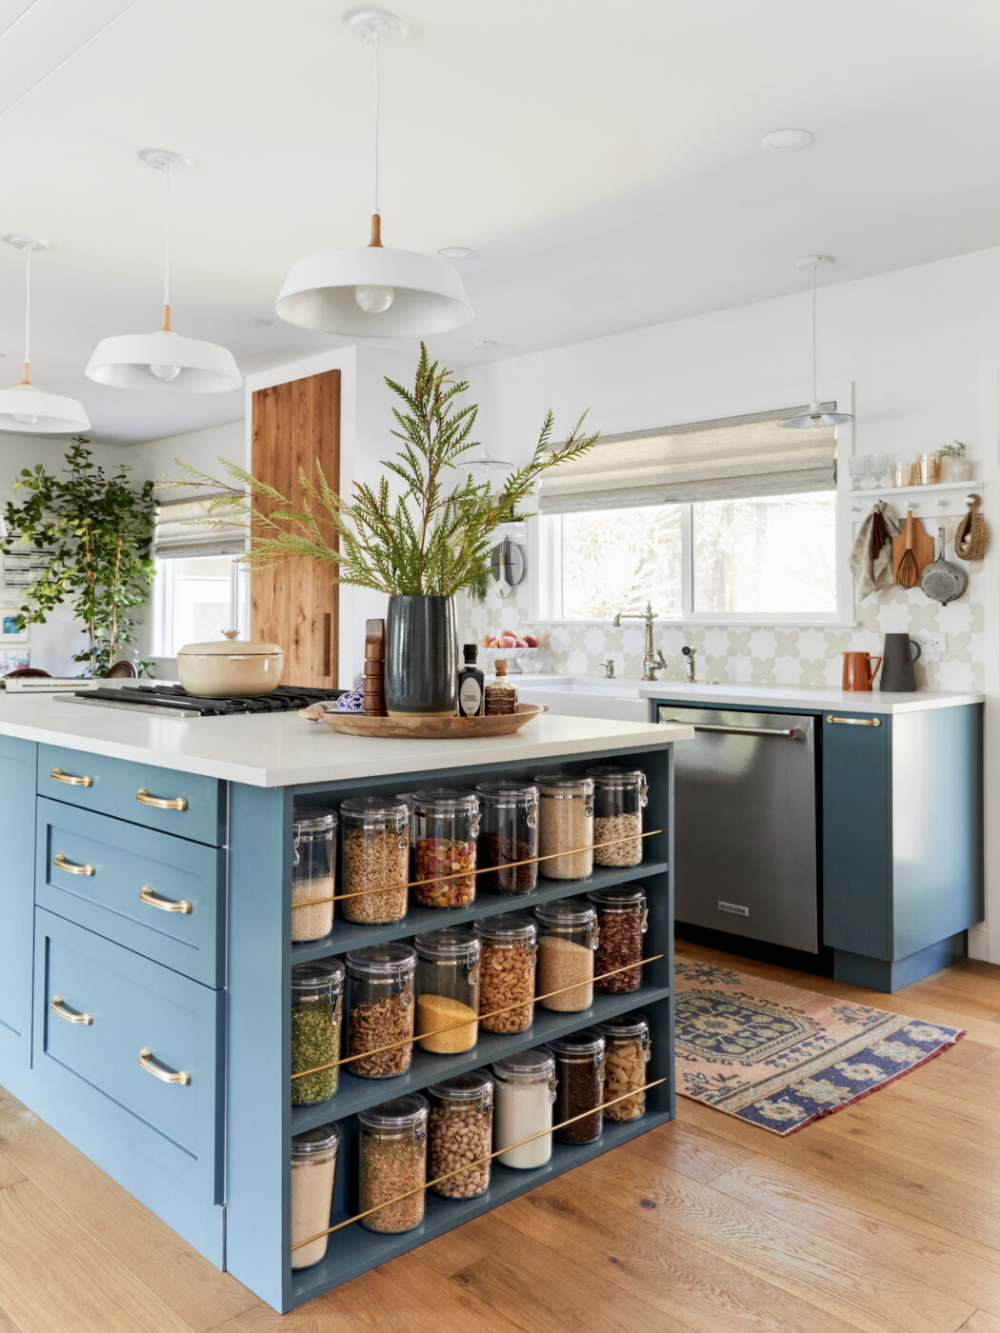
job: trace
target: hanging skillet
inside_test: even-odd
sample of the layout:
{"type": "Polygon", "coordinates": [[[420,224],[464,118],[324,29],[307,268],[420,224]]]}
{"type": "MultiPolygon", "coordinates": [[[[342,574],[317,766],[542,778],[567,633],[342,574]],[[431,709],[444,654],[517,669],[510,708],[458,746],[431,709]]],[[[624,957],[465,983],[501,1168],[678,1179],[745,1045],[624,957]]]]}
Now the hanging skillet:
{"type": "Polygon", "coordinates": [[[944,528],[939,526],[938,535],[940,546],[938,557],[924,568],[920,581],[921,591],[929,598],[942,604],[946,604],[961,596],[967,585],[967,574],[963,569],[946,561],[944,557],[946,545],[944,528]]]}

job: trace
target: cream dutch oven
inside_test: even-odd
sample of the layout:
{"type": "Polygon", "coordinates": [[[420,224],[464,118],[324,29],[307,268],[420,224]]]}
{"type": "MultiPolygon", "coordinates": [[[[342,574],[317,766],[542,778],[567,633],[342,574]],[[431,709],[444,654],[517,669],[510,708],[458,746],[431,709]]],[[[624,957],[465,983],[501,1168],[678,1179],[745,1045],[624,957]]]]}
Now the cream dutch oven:
{"type": "Polygon", "coordinates": [[[177,653],[178,675],[181,685],[191,694],[204,697],[255,696],[269,694],[280,684],[284,658],[283,650],[278,645],[266,643],[237,642],[238,631],[223,631],[225,641],[186,644],[177,653]]]}

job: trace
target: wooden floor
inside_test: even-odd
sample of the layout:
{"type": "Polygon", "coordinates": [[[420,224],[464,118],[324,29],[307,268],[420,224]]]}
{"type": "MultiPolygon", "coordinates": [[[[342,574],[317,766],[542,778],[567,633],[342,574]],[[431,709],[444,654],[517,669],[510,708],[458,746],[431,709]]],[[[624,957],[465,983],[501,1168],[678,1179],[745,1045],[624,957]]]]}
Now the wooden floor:
{"type": "Polygon", "coordinates": [[[890,1087],[785,1140],[681,1098],[677,1120],[281,1318],[238,1283],[213,1268],[10,1096],[0,1091],[0,1333],[397,1333],[517,1333],[688,1333],[1000,1333],[1000,968],[968,961],[888,997],[682,944],[679,955],[713,960],[969,1031],[955,1048],[890,1087]]]}

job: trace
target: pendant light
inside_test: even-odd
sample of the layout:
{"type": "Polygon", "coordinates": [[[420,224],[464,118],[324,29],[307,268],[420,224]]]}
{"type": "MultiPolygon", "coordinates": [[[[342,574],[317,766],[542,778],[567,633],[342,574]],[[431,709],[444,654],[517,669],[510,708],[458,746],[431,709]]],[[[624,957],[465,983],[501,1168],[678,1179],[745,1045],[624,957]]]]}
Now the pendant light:
{"type": "Polygon", "coordinates": [[[517,465],[509,461],[491,458],[487,442],[488,420],[488,360],[490,347],[496,345],[488,340],[477,340],[472,344],[475,349],[483,351],[483,384],[482,405],[483,427],[483,457],[471,459],[467,457],[458,462],[457,467],[473,475],[474,479],[480,482],[498,482],[517,470],[517,465]]]}
{"type": "Polygon", "coordinates": [[[170,276],[170,181],[172,173],[190,168],[190,160],[177,153],[158,149],[140,151],[139,157],[149,167],[162,173],[164,180],[164,275],[163,318],[160,331],[144,334],[111,336],[99,342],[86,368],[86,375],[96,382],[113,388],[199,393],[217,393],[238,389],[243,382],[232,353],[220,345],[184,336],[171,329],[170,276]]]}
{"type": "Polygon", "coordinates": [[[90,429],[88,417],[81,403],[74,399],[46,392],[33,385],[30,380],[30,277],[32,253],[49,249],[46,242],[21,235],[11,234],[1,239],[25,254],[25,319],[23,377],[18,385],[0,391],[0,431],[33,434],[76,433],[90,429]]]}
{"type": "Polygon", "coordinates": [[[300,327],[352,337],[428,336],[454,330],[472,319],[473,309],[456,270],[442,258],[413,251],[388,248],[382,245],[379,197],[379,57],[381,45],[401,42],[406,28],[397,16],[383,9],[368,7],[348,10],[343,19],[352,34],[374,51],[374,209],[368,246],[319,252],[302,258],[291,269],[275,305],[281,319],[300,327]]]}
{"type": "Polygon", "coordinates": [[[830,256],[814,255],[797,261],[797,268],[810,268],[812,272],[812,395],[809,407],[805,413],[782,420],[777,423],[780,427],[799,429],[817,429],[823,426],[836,426],[855,420],[851,414],[823,411],[817,392],[816,361],[816,291],[817,271],[821,266],[832,264],[833,260],[830,256]]]}

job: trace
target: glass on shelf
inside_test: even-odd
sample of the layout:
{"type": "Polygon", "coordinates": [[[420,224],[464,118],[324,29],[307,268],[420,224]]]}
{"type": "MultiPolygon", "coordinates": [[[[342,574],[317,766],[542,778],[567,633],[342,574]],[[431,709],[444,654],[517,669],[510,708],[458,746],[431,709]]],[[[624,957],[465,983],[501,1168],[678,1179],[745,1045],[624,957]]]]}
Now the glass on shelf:
{"type": "Polygon", "coordinates": [[[911,464],[907,462],[893,462],[891,465],[891,479],[893,487],[904,487],[910,485],[911,481],[911,464]]]}
{"type": "Polygon", "coordinates": [[[940,481],[941,465],[940,456],[935,453],[925,452],[918,455],[917,464],[920,485],[931,485],[936,484],[940,481]]]}
{"type": "Polygon", "coordinates": [[[296,805],[293,811],[292,834],[292,895],[291,936],[293,943],[323,939],[333,929],[334,911],[333,896],[335,892],[337,814],[332,810],[296,805]]]}
{"type": "Polygon", "coordinates": [[[848,468],[852,483],[852,489],[863,489],[865,481],[870,476],[870,460],[868,456],[862,455],[851,455],[848,459],[848,468]]]}
{"type": "Polygon", "coordinates": [[[886,453],[876,453],[869,456],[869,467],[872,480],[875,487],[881,486],[888,470],[888,461],[886,453]]]}

